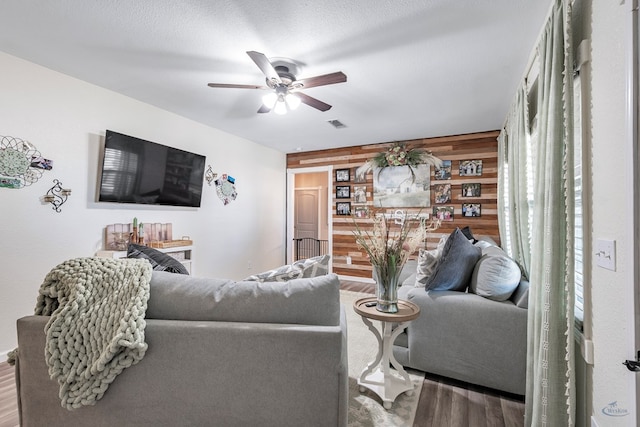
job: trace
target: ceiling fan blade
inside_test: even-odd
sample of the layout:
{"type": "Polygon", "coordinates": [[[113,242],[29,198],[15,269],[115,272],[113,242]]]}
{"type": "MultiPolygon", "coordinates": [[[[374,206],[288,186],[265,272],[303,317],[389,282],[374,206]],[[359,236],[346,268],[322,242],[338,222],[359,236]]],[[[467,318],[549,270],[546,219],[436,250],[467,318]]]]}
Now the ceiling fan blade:
{"type": "Polygon", "coordinates": [[[301,79],[294,82],[297,84],[302,84],[302,88],[307,88],[340,83],[347,81],[347,77],[344,73],[340,72],[336,72],[329,74],[313,77],[301,79]]]}
{"type": "Polygon", "coordinates": [[[295,92],[295,96],[299,97],[302,102],[308,105],[321,111],[326,111],[332,108],[332,106],[321,101],[317,99],[307,95],[301,92],[295,92]]]}
{"type": "Polygon", "coordinates": [[[271,109],[263,104],[258,110],[257,113],[268,113],[272,110],[271,109]]]}
{"type": "Polygon", "coordinates": [[[255,85],[233,84],[213,83],[208,83],[208,86],[214,88],[230,88],[251,89],[269,89],[265,86],[255,85]]]}
{"type": "Polygon", "coordinates": [[[268,80],[274,81],[279,84],[283,82],[273,66],[265,55],[259,52],[253,51],[248,51],[246,52],[260,69],[264,73],[268,80]]]}

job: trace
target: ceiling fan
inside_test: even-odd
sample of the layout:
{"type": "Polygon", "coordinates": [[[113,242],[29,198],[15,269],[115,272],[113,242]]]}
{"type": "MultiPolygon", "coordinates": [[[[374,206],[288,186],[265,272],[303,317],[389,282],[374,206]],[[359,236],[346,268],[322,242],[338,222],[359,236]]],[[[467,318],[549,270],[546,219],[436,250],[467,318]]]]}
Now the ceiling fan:
{"type": "Polygon", "coordinates": [[[296,76],[296,66],[293,62],[279,61],[273,63],[262,53],[254,51],[246,51],[249,56],[266,76],[266,86],[237,84],[207,83],[210,88],[230,88],[271,90],[268,94],[263,97],[263,104],[257,112],[266,114],[272,110],[278,114],[286,114],[288,109],[292,110],[297,108],[302,102],[321,111],[328,111],[332,106],[301,92],[302,89],[339,83],[346,82],[347,77],[342,71],[298,80],[296,76]]]}

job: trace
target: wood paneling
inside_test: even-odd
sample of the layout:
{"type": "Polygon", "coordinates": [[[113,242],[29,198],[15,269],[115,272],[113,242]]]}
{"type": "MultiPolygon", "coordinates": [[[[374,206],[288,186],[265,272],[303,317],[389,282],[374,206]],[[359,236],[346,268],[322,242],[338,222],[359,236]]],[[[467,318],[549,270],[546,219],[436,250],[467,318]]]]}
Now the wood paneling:
{"type": "MultiPolygon", "coordinates": [[[[371,266],[362,250],[357,247],[353,234],[354,218],[335,214],[335,203],[339,201],[350,201],[352,209],[355,207],[353,185],[367,186],[367,207],[373,211],[373,174],[369,172],[364,183],[354,183],[353,176],[356,168],[397,142],[403,142],[410,148],[416,148],[430,151],[442,160],[452,160],[452,175],[450,180],[438,181],[434,179],[433,167],[431,173],[431,206],[421,211],[432,213],[433,206],[454,206],[454,217],[452,222],[443,222],[441,228],[429,235],[425,245],[428,249],[435,248],[442,234],[448,234],[457,227],[469,226],[475,235],[486,235],[500,243],[497,216],[497,183],[498,175],[497,138],[499,130],[479,133],[383,143],[290,154],[287,155],[287,168],[300,168],[331,165],[335,169],[351,169],[351,182],[335,182],[330,203],[334,211],[332,219],[333,229],[333,271],[340,275],[358,277],[371,277],[371,266]],[[461,160],[483,160],[483,171],[481,176],[460,176],[458,167],[461,160]],[[451,202],[440,205],[435,204],[434,184],[451,183],[451,202]],[[462,183],[481,183],[481,196],[469,198],[462,197],[462,183]],[[481,203],[481,217],[462,217],[462,203],[481,203]],[[351,199],[335,199],[335,185],[351,185],[351,199]],[[351,257],[352,264],[346,264],[347,256],[351,257]]],[[[404,210],[417,213],[418,208],[404,210]]],[[[357,220],[366,226],[367,220],[357,220]]],[[[392,212],[393,208],[385,210],[392,212]]]]}

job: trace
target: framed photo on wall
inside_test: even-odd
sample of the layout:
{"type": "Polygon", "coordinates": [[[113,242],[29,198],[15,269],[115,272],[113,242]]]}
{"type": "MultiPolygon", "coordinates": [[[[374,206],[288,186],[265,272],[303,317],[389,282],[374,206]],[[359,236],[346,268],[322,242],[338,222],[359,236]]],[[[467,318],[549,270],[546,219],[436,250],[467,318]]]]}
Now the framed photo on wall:
{"type": "Polygon", "coordinates": [[[336,211],[337,215],[350,215],[351,211],[351,203],[349,202],[337,202],[336,205],[336,211]]]}
{"type": "Polygon", "coordinates": [[[367,199],[366,194],[366,186],[354,186],[354,202],[357,203],[366,203],[367,199]]]}
{"type": "Polygon", "coordinates": [[[350,169],[336,169],[335,173],[335,177],[337,182],[349,182],[350,180],[350,169]]]}
{"type": "Polygon", "coordinates": [[[444,222],[453,221],[454,219],[454,206],[435,206],[433,209],[433,215],[438,219],[444,222]]]}
{"type": "Polygon", "coordinates": [[[351,196],[350,191],[350,187],[351,186],[348,185],[344,186],[336,186],[336,198],[340,198],[341,199],[346,198],[350,198],[351,196]]]}
{"type": "Polygon", "coordinates": [[[440,167],[435,167],[434,180],[450,180],[451,178],[451,169],[452,165],[451,160],[443,160],[442,162],[442,166],[440,167]]]}
{"type": "Polygon", "coordinates": [[[466,160],[460,161],[459,170],[459,176],[482,176],[482,160],[466,160]]]}
{"type": "Polygon", "coordinates": [[[435,204],[443,204],[451,202],[451,184],[434,184],[434,192],[435,196],[434,199],[435,204]]]}
{"type": "Polygon", "coordinates": [[[464,197],[480,197],[481,195],[481,183],[463,183],[462,186],[462,192],[461,196],[464,197]]]}
{"type": "Polygon", "coordinates": [[[481,215],[481,204],[477,203],[464,203],[466,204],[462,204],[462,216],[465,217],[480,217],[481,215]]]}
{"type": "Polygon", "coordinates": [[[368,217],[368,208],[365,206],[355,206],[354,209],[354,217],[359,218],[364,218],[368,217]]]}

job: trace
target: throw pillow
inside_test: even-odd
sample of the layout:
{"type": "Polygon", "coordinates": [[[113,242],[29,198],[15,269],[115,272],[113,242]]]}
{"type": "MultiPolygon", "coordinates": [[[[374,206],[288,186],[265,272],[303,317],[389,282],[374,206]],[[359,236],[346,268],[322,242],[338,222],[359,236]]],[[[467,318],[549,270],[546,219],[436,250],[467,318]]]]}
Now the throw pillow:
{"type": "Polygon", "coordinates": [[[484,255],[477,263],[473,272],[469,288],[471,292],[489,299],[497,301],[505,301],[509,299],[520,283],[521,275],[520,269],[516,263],[506,255],[489,253],[484,255]]]}
{"type": "Polygon", "coordinates": [[[459,228],[456,228],[449,237],[443,249],[442,254],[431,276],[427,281],[425,285],[425,290],[446,290],[465,291],[474,269],[476,262],[481,258],[481,250],[473,245],[464,235],[459,228]]]}
{"type": "Polygon", "coordinates": [[[462,227],[461,231],[467,239],[471,241],[474,244],[478,241],[474,236],[469,226],[467,226],[463,228],[462,227]]]}
{"type": "Polygon", "coordinates": [[[420,249],[418,258],[417,263],[417,269],[414,287],[425,287],[426,283],[431,276],[438,262],[439,258],[439,254],[437,249],[431,250],[420,249]]]}
{"type": "Polygon", "coordinates": [[[172,257],[153,248],[135,244],[128,244],[127,258],[146,259],[152,266],[153,270],[160,271],[165,271],[173,273],[184,274],[188,275],[189,273],[185,266],[177,260],[172,257]]]}
{"type": "Polygon", "coordinates": [[[245,278],[244,281],[271,282],[282,282],[300,278],[308,278],[328,274],[328,264],[330,257],[328,254],[297,261],[292,264],[283,266],[254,275],[245,278]]]}

